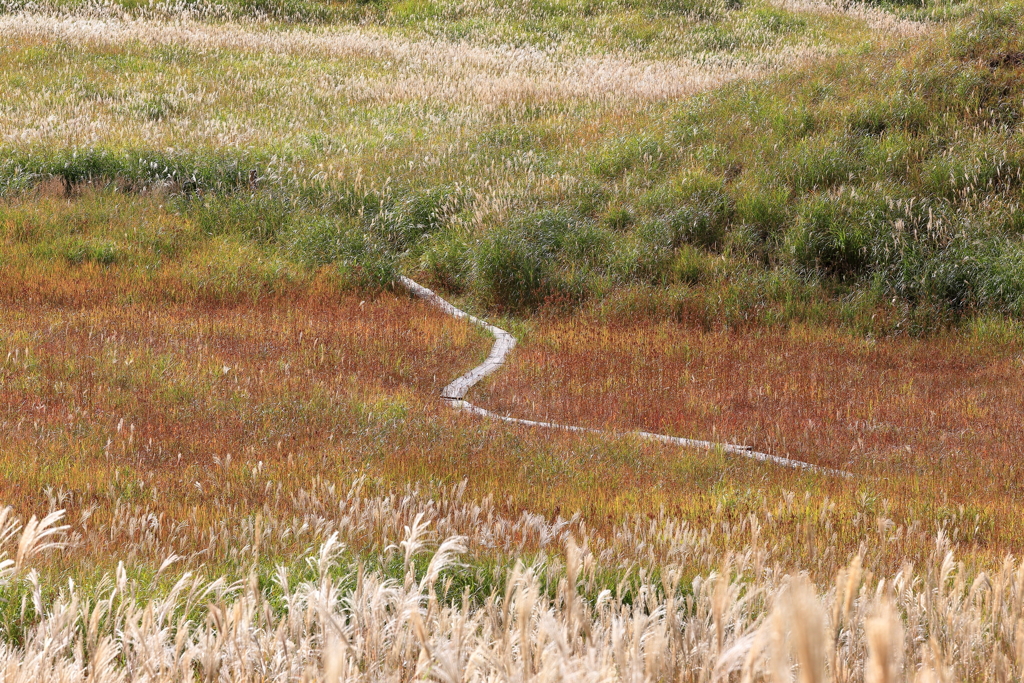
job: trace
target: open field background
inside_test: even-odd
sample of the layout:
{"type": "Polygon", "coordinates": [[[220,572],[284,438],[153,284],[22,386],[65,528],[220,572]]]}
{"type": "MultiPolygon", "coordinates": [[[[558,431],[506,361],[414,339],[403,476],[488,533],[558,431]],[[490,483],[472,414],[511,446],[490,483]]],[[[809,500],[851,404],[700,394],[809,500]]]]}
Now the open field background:
{"type": "Polygon", "coordinates": [[[365,272],[368,282],[388,283],[396,270],[412,271],[490,308],[527,310],[546,303],[573,305],[628,286],[673,290],[716,320],[821,318],[825,300],[843,321],[884,332],[954,324],[963,308],[1015,311],[1013,263],[1015,156],[1004,127],[1014,118],[1014,59],[989,67],[978,54],[1012,54],[1016,37],[1010,17],[992,29],[938,40],[970,6],[841,9],[830,5],[714,4],[488,5],[389,6],[358,23],[286,24],[189,20],[187,7],[169,19],[116,11],[17,13],[4,16],[3,185],[9,193],[55,177],[70,189],[83,183],[186,191],[190,198],[177,208],[223,232],[241,234],[307,267],[330,263],[365,272]],[[892,241],[896,221],[921,238],[892,241]],[[993,264],[977,273],[968,267],[981,259],[993,264]]]}
{"type": "Polygon", "coordinates": [[[916,3],[878,6],[753,2],[404,2],[358,4],[232,0],[226,3],[4,3],[0,29],[0,503],[0,662],[3,680],[793,680],[1019,680],[1024,673],[1024,581],[1019,464],[1021,136],[1024,12],[1018,4],[916,3]],[[485,356],[490,340],[389,289],[399,271],[423,280],[521,337],[511,364],[470,398],[519,417],[737,441],[856,473],[849,481],[614,437],[537,432],[450,412],[434,398],[439,388],[485,356]]]}

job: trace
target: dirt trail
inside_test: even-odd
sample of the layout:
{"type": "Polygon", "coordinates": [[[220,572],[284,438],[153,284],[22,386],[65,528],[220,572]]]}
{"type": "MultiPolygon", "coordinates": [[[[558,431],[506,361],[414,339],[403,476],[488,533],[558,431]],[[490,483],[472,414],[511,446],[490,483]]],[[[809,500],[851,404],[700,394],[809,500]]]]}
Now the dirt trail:
{"type": "Polygon", "coordinates": [[[683,438],[641,431],[621,433],[591,428],[530,420],[501,415],[475,405],[465,400],[467,392],[485,377],[493,373],[503,366],[507,356],[515,346],[516,340],[510,333],[456,307],[429,289],[404,276],[400,276],[399,281],[411,294],[435,306],[447,314],[483,328],[496,339],[485,361],[459,377],[442,389],[440,396],[456,409],[509,423],[535,427],[584,433],[605,434],[616,436],[628,435],[694,449],[715,450],[781,466],[833,476],[848,478],[853,477],[851,473],[757,451],[748,446],[683,438]]]}

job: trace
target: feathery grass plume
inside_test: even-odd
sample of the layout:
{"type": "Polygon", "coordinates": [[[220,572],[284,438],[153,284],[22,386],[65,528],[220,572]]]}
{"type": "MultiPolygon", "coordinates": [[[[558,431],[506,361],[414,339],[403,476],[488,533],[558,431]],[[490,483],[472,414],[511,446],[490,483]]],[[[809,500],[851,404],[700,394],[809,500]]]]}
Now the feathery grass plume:
{"type": "MultiPolygon", "coordinates": [[[[816,604],[817,600],[811,587],[807,585],[805,577],[792,577],[788,584],[783,586],[774,597],[774,606],[762,629],[767,632],[765,637],[766,651],[766,673],[769,680],[779,683],[792,681],[794,662],[798,668],[798,677],[801,683],[822,680],[823,672],[819,666],[818,657],[826,649],[816,642],[823,634],[820,630],[815,633],[808,630],[813,626],[804,621],[808,616],[813,624],[820,621],[820,615],[814,613],[821,608],[816,604]]],[[[758,665],[757,659],[748,658],[747,666],[758,665]]]]}
{"type": "Polygon", "coordinates": [[[71,527],[67,525],[61,525],[57,524],[65,517],[65,510],[56,510],[39,519],[33,515],[25,526],[19,541],[14,566],[15,571],[21,570],[29,559],[38,554],[63,547],[66,544],[58,539],[71,527]]]}
{"type": "Polygon", "coordinates": [[[862,554],[857,554],[847,567],[841,568],[836,577],[831,617],[831,658],[830,665],[831,675],[839,680],[846,671],[848,663],[840,660],[841,641],[850,635],[852,610],[854,606],[854,602],[861,585],[863,561],[862,554]]]}
{"type": "Polygon", "coordinates": [[[13,515],[13,506],[0,507],[0,549],[17,536],[18,540],[14,558],[9,558],[7,550],[0,550],[0,584],[8,581],[14,576],[25,571],[28,561],[37,555],[66,547],[66,541],[61,540],[71,526],[58,524],[65,516],[65,510],[54,510],[41,519],[33,515],[23,528],[21,521],[13,515]]]}
{"type": "MultiPolygon", "coordinates": [[[[904,628],[890,596],[883,590],[877,599],[873,614],[867,618],[864,626],[868,652],[868,658],[865,668],[865,683],[895,683],[902,680],[903,672],[904,642],[904,628]]],[[[878,587],[884,589],[884,582],[878,587]]]]}
{"type": "MultiPolygon", "coordinates": [[[[0,648],[0,665],[12,681],[86,678],[105,683],[147,671],[148,681],[203,677],[349,680],[356,677],[393,678],[431,677],[448,682],[488,679],[569,680],[799,681],[803,683],[860,680],[883,683],[911,680],[948,681],[968,677],[995,681],[999,670],[1012,676],[1019,667],[1012,633],[1020,622],[1019,563],[1009,559],[993,576],[958,583],[949,569],[944,599],[937,599],[936,581],[925,583],[906,572],[870,583],[874,590],[856,591],[860,564],[856,559],[834,578],[843,589],[820,596],[804,574],[747,573],[755,560],[735,553],[718,565],[729,569],[682,587],[673,577],[681,567],[671,564],[630,575],[631,590],[581,590],[589,581],[588,552],[568,538],[560,540],[566,563],[514,563],[480,595],[454,595],[447,581],[473,567],[472,551],[457,568],[451,561],[474,537],[443,536],[423,577],[382,560],[393,550],[369,550],[362,558],[340,555],[341,537],[333,532],[308,552],[309,566],[298,577],[279,566],[276,581],[211,579],[185,574],[171,587],[153,586],[131,577],[123,565],[112,576],[87,589],[74,583],[47,598],[35,569],[24,583],[0,587],[3,599],[16,604],[22,594],[34,605],[22,641],[0,648]],[[832,643],[836,628],[825,615],[845,614],[841,638],[832,643]],[[340,569],[354,579],[336,580],[340,569]],[[858,593],[847,608],[848,592],[858,593]],[[955,661],[943,653],[960,652],[955,661]]],[[[424,510],[407,509],[391,527],[412,554],[402,562],[410,569],[426,550],[424,510]]],[[[349,531],[356,537],[381,523],[386,500],[358,504],[368,515],[349,531]]],[[[467,517],[448,500],[425,502],[436,516],[431,525],[449,526],[448,514],[467,517]]],[[[272,546],[279,520],[269,511],[264,519],[266,540],[272,546]]],[[[947,566],[945,539],[939,539],[935,580],[947,566]]],[[[621,530],[643,554],[640,531],[621,530]]]]}
{"type": "Polygon", "coordinates": [[[824,683],[826,676],[825,666],[833,646],[828,637],[828,629],[824,611],[813,586],[804,576],[799,576],[790,582],[784,599],[788,620],[791,625],[792,648],[798,668],[798,683],[824,683]]]}
{"type": "MultiPolygon", "coordinates": [[[[921,646],[921,664],[915,677],[916,683],[950,683],[954,680],[952,669],[946,663],[938,641],[932,635],[927,644],[921,646]]],[[[995,672],[997,679],[1002,676],[1006,676],[1008,671],[1012,666],[1005,660],[1005,654],[1000,652],[996,654],[997,659],[993,663],[997,668],[995,672]],[[1004,671],[999,671],[1000,667],[1004,671]]]]}
{"type": "MultiPolygon", "coordinates": [[[[16,535],[21,528],[21,524],[19,520],[13,516],[13,506],[5,506],[0,511],[0,548],[4,545],[12,538],[16,535]]],[[[6,556],[6,550],[0,556],[0,583],[9,579],[17,570],[16,561],[6,556]]]]}

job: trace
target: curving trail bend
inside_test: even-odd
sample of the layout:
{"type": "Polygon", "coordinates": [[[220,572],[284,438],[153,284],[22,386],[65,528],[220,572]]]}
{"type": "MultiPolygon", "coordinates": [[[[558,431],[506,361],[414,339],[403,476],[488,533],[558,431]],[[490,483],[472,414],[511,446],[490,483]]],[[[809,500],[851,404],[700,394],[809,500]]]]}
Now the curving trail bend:
{"type": "MultiPolygon", "coordinates": [[[[602,434],[607,432],[599,429],[522,419],[501,415],[475,405],[465,400],[467,392],[485,377],[502,367],[508,354],[515,347],[516,339],[508,332],[456,307],[431,290],[404,276],[399,276],[399,283],[413,295],[431,304],[450,316],[465,320],[486,330],[495,340],[490,352],[484,362],[459,377],[442,389],[440,396],[454,408],[485,417],[519,425],[584,433],[602,434]]],[[[698,450],[717,450],[759,461],[831,476],[851,478],[851,473],[784,457],[756,451],[747,446],[690,439],[641,431],[624,433],[610,432],[615,435],[627,435],[698,450]]]]}

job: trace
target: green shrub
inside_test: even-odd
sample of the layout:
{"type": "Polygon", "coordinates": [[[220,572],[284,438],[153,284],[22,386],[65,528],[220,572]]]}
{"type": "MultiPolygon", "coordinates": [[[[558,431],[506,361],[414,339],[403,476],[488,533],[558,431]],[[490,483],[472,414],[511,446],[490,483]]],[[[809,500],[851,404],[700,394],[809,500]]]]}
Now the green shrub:
{"type": "Polygon", "coordinates": [[[343,282],[360,289],[377,290],[393,290],[400,274],[395,255],[383,250],[370,247],[365,249],[359,254],[338,262],[338,268],[343,282]]]}
{"type": "Polygon", "coordinates": [[[571,210],[580,215],[593,215],[598,213],[610,202],[610,192],[598,181],[588,178],[582,178],[574,185],[566,203],[571,210]]]}
{"type": "Polygon", "coordinates": [[[509,309],[534,308],[558,289],[557,277],[549,253],[542,245],[514,226],[491,230],[481,242],[476,251],[476,263],[477,281],[485,296],[490,302],[509,309]]]}
{"type": "Polygon", "coordinates": [[[738,50],[743,44],[745,36],[739,27],[722,26],[713,24],[705,24],[697,27],[691,34],[691,38],[699,50],[710,52],[730,52],[738,50]]]}
{"type": "Polygon", "coordinates": [[[521,150],[539,148],[545,146],[551,142],[551,134],[538,126],[520,123],[500,124],[482,134],[481,141],[484,145],[497,148],[506,148],[510,147],[521,150]]]}
{"type": "Polygon", "coordinates": [[[96,263],[102,265],[111,265],[117,263],[123,255],[115,242],[109,240],[83,237],[76,235],[71,235],[59,239],[54,242],[41,244],[35,250],[37,255],[47,258],[60,258],[73,265],[80,265],[86,263],[96,263]]]}
{"type": "Polygon", "coordinates": [[[1018,240],[1008,240],[999,245],[995,250],[979,263],[978,276],[981,281],[978,288],[979,304],[986,308],[1018,317],[1024,315],[1024,245],[1018,240]]]}
{"type": "Polygon", "coordinates": [[[775,246],[766,241],[765,237],[750,225],[740,224],[730,230],[726,235],[723,253],[733,256],[744,256],[767,267],[772,265],[775,246]]]}
{"type": "MultiPolygon", "coordinates": [[[[463,205],[464,197],[457,188],[442,186],[420,191],[411,191],[397,199],[385,198],[368,213],[364,209],[362,213],[367,220],[367,231],[396,253],[407,251],[423,238],[448,223],[463,205]]],[[[367,199],[361,200],[365,207],[367,199]]]]}
{"type": "Polygon", "coordinates": [[[639,166],[654,167],[663,159],[664,154],[661,146],[656,140],[646,137],[626,137],[611,142],[603,147],[591,161],[591,170],[597,177],[609,180],[614,179],[639,166]]]}
{"type": "Polygon", "coordinates": [[[670,282],[679,284],[694,285],[698,284],[703,280],[709,269],[708,255],[688,245],[684,245],[677,250],[668,267],[668,278],[670,282]]]}
{"type": "Polygon", "coordinates": [[[975,18],[955,30],[949,40],[951,54],[956,58],[965,61],[981,60],[993,66],[1001,66],[1007,57],[1024,50],[1024,33],[1021,29],[1022,6],[1018,3],[1011,3],[1000,7],[981,9],[975,18]]]}
{"type": "Polygon", "coordinates": [[[803,192],[824,190],[844,184],[856,182],[863,167],[860,150],[844,136],[831,133],[808,136],[798,141],[787,151],[782,154],[780,161],[780,171],[782,176],[794,190],[803,192]]]}
{"type": "Polygon", "coordinates": [[[871,99],[858,103],[848,117],[850,130],[856,134],[877,136],[887,131],[900,131],[916,134],[924,132],[928,127],[931,117],[927,104],[923,98],[911,96],[902,92],[876,100],[871,99]]]}
{"type": "Polygon", "coordinates": [[[957,312],[976,306],[987,278],[984,271],[991,260],[991,255],[986,245],[968,239],[961,239],[932,254],[924,264],[923,290],[927,301],[939,303],[951,310],[957,312]]]}
{"type": "Polygon", "coordinates": [[[664,217],[675,236],[675,244],[689,244],[708,249],[716,250],[722,247],[725,234],[725,226],[727,219],[723,215],[723,205],[716,203],[698,203],[683,206],[664,217]]]}
{"type": "Polygon", "coordinates": [[[844,278],[860,274],[867,264],[869,256],[870,236],[860,217],[830,198],[816,197],[804,203],[799,209],[793,226],[787,237],[787,246],[796,266],[804,273],[818,273],[833,277],[844,278]]]}
{"type": "Polygon", "coordinates": [[[449,228],[432,234],[427,238],[425,247],[420,257],[420,267],[428,274],[432,281],[454,292],[463,292],[469,284],[473,265],[471,249],[467,237],[461,231],[449,228]]]}
{"type": "Polygon", "coordinates": [[[317,267],[340,261],[356,259],[365,251],[366,237],[363,231],[348,219],[325,216],[304,216],[292,221],[284,240],[285,251],[294,260],[312,267],[317,267]]]}
{"type": "Polygon", "coordinates": [[[653,0],[652,6],[661,13],[669,15],[685,15],[697,20],[707,21],[717,16],[726,9],[739,9],[743,4],[742,0],[653,0]]]}
{"type": "Polygon", "coordinates": [[[671,246],[671,238],[664,234],[666,226],[662,223],[647,222],[638,226],[634,233],[619,240],[609,258],[608,271],[614,281],[623,285],[633,283],[655,284],[659,285],[668,283],[674,250],[671,246]]]}
{"type": "Polygon", "coordinates": [[[250,241],[234,235],[226,235],[208,240],[201,249],[190,254],[184,263],[186,280],[197,294],[218,300],[255,299],[265,293],[278,290],[298,277],[298,273],[288,262],[274,253],[250,241]]]}
{"type": "Polygon", "coordinates": [[[305,206],[312,207],[323,213],[362,219],[376,215],[391,206],[391,200],[382,193],[375,190],[366,190],[347,182],[337,183],[310,182],[293,190],[297,202],[305,206]]]}
{"type": "Polygon", "coordinates": [[[60,178],[68,188],[87,182],[110,184],[116,182],[127,188],[142,189],[154,183],[172,183],[181,193],[190,194],[202,191],[230,191],[253,185],[254,180],[264,183],[271,182],[265,176],[272,157],[271,153],[200,150],[164,152],[150,149],[134,150],[113,150],[86,147],[46,149],[27,152],[20,150],[0,150],[0,157],[5,159],[4,167],[16,170],[19,175],[26,175],[37,179],[60,178]]]}
{"type": "Polygon", "coordinates": [[[0,159],[0,198],[10,195],[17,194],[29,190],[37,180],[37,176],[28,170],[19,165],[12,159],[0,159]]]}
{"type": "Polygon", "coordinates": [[[269,193],[262,192],[249,195],[210,195],[195,203],[189,207],[197,226],[204,234],[212,236],[223,235],[240,235],[259,242],[267,243],[275,240],[286,232],[292,218],[293,208],[290,202],[280,199],[269,193]]]}
{"type": "Polygon", "coordinates": [[[602,270],[607,262],[607,258],[615,243],[614,233],[608,228],[591,221],[573,221],[554,243],[554,247],[560,261],[564,264],[590,271],[602,270]]]}
{"type": "Polygon", "coordinates": [[[747,20],[748,24],[748,30],[755,35],[762,35],[767,37],[767,42],[773,42],[773,38],[798,32],[807,27],[807,20],[801,16],[771,7],[762,7],[751,12],[747,20]]]}
{"type": "Polygon", "coordinates": [[[656,238],[671,249],[686,243],[709,249],[719,249],[722,245],[726,230],[734,214],[733,199],[725,192],[724,181],[709,174],[700,172],[689,172],[675,178],[645,195],[642,200],[644,207],[656,216],[655,220],[664,224],[666,229],[656,238]]]}
{"type": "Polygon", "coordinates": [[[602,223],[608,228],[614,231],[621,231],[625,230],[633,225],[635,221],[635,217],[629,209],[619,206],[615,206],[608,209],[605,213],[602,219],[602,223]]]}
{"type": "MultiPolygon", "coordinates": [[[[916,180],[921,159],[927,154],[919,138],[903,131],[889,129],[883,134],[862,147],[865,170],[864,181],[872,179],[883,182],[906,185],[916,180]]],[[[899,197],[902,193],[896,190],[895,196],[899,197]]]]}
{"type": "Polygon", "coordinates": [[[528,215],[509,225],[494,228],[480,241],[475,250],[475,270],[477,284],[490,302],[511,309],[531,308],[551,300],[572,301],[583,297],[592,278],[607,268],[607,262],[613,242],[612,234],[606,229],[562,211],[550,210],[528,215]]]}
{"type": "Polygon", "coordinates": [[[790,204],[789,191],[783,187],[755,187],[748,189],[741,189],[737,194],[735,201],[735,221],[741,226],[747,226],[758,241],[763,242],[782,234],[790,216],[790,204]]]}
{"type": "Polygon", "coordinates": [[[231,14],[241,17],[260,19],[268,19],[281,22],[311,24],[326,24],[338,19],[340,13],[334,5],[306,0],[229,0],[225,4],[231,14]]]}
{"type": "Polygon", "coordinates": [[[771,103],[772,110],[768,117],[772,129],[773,137],[791,141],[799,140],[817,132],[822,125],[814,111],[805,104],[794,105],[787,102],[780,108],[776,102],[771,103]]]}
{"type": "Polygon", "coordinates": [[[925,192],[930,195],[952,200],[965,201],[980,194],[1011,191],[1021,187],[1024,174],[1024,159],[1011,140],[1000,134],[973,141],[967,145],[949,150],[942,155],[931,158],[925,165],[923,171],[923,183],[925,192]]]}

